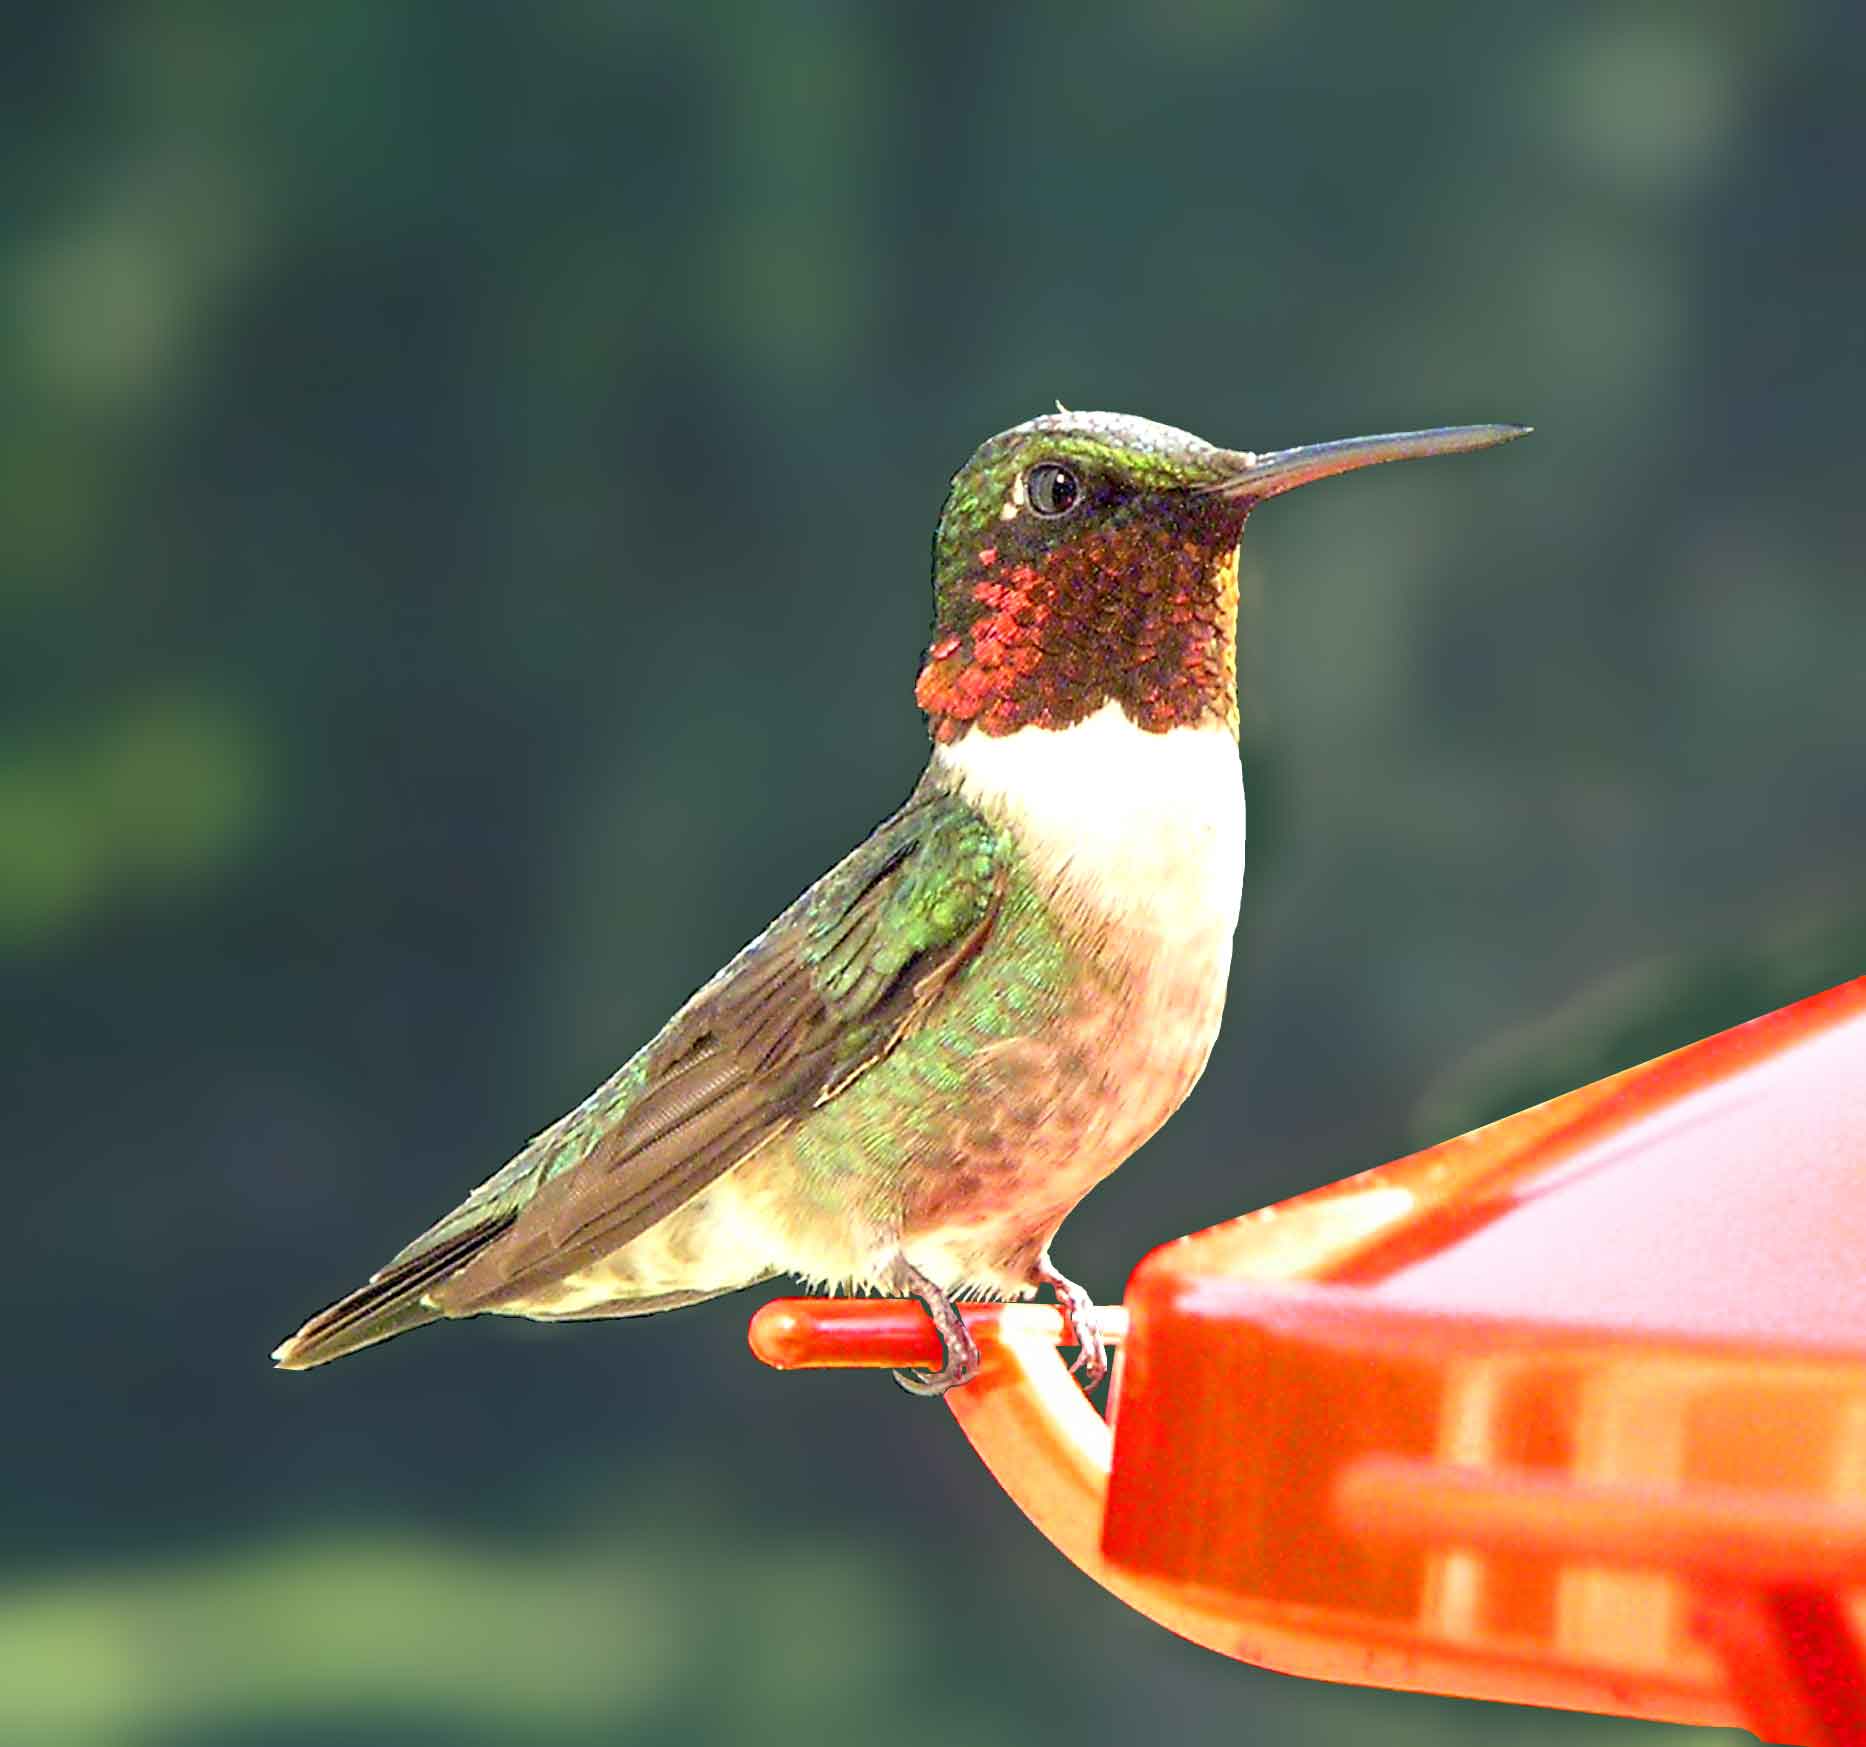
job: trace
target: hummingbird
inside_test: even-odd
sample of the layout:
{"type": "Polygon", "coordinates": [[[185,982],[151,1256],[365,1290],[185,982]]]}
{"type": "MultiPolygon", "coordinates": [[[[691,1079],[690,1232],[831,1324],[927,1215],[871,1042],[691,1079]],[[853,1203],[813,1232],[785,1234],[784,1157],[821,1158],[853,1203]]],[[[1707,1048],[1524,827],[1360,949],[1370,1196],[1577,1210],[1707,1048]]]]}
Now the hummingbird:
{"type": "Polygon", "coordinates": [[[789,1274],[822,1291],[872,1291],[919,1300],[942,1341],[938,1367],[895,1373],[912,1392],[937,1396],[975,1376],[980,1357],[953,1300],[1054,1294],[1089,1388],[1108,1367],[1089,1294],[1056,1268],[1050,1244],[1074,1205],[1158,1130],[1200,1079],[1219,1030],[1241,897],[1246,835],[1236,676],[1239,544],[1248,515],[1269,497],[1367,464],[1481,449],[1525,434],[1526,426],[1489,424],[1363,437],[1266,452],[1228,450],[1144,417],[1057,409],[985,441],[952,479],[933,543],[934,624],[914,691],[932,740],[929,763],[905,803],[722,968],[618,1071],[350,1294],[309,1320],[272,1355],[283,1369],[310,1368],[434,1320],[491,1312],[550,1321],[657,1313],[789,1274]]]}

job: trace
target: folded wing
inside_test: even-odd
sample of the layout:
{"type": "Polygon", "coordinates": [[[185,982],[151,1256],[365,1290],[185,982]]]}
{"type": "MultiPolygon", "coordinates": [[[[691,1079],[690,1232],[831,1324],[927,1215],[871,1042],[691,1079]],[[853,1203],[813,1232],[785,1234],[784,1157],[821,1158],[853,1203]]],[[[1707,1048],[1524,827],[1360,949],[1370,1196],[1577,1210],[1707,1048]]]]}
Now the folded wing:
{"type": "Polygon", "coordinates": [[[805,894],[691,999],[655,1039],[613,1077],[351,1295],[313,1319],[273,1355],[286,1369],[314,1366],[443,1315],[465,1315],[523,1297],[616,1251],[850,1084],[925,1020],[986,937],[1002,901],[1008,871],[1006,846],[994,829],[963,803],[924,784],[906,806],[805,894]]]}

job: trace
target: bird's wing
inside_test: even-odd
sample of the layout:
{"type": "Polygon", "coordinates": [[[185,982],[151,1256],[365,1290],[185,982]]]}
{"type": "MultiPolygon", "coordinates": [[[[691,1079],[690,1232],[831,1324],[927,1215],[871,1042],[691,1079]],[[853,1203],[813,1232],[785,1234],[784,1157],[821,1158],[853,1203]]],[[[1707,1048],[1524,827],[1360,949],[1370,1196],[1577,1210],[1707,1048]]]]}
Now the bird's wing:
{"type": "Polygon", "coordinates": [[[645,1231],[812,1109],[838,1095],[915,1027],[984,940],[999,909],[1008,876],[1007,848],[999,833],[963,802],[924,784],[906,806],[805,894],[701,990],[629,1064],[397,1256],[364,1287],[311,1322],[279,1351],[282,1364],[314,1364],[433,1317],[492,1307],[580,1269],[645,1231]]]}

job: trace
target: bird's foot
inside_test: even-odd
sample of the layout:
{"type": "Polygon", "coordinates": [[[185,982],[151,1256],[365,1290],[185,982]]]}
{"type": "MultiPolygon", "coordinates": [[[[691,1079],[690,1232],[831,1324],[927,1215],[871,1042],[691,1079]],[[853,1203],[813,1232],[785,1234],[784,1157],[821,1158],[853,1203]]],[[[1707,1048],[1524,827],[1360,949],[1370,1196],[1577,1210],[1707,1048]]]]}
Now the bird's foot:
{"type": "Polygon", "coordinates": [[[1109,1366],[1107,1347],[1096,1319],[1096,1308],[1088,1292],[1057,1270],[1046,1249],[1039,1257],[1035,1269],[1038,1280],[1051,1288],[1064,1319],[1066,1340],[1079,1349],[1070,1371],[1080,1373],[1083,1389],[1092,1391],[1106,1376],[1109,1366]]]}
{"type": "Polygon", "coordinates": [[[896,1261],[896,1284],[921,1302],[942,1342],[943,1363],[935,1370],[897,1369],[893,1374],[897,1384],[910,1393],[925,1397],[941,1397],[949,1390],[969,1382],[977,1375],[981,1362],[978,1347],[950,1297],[930,1279],[911,1266],[903,1257],[896,1261]]]}

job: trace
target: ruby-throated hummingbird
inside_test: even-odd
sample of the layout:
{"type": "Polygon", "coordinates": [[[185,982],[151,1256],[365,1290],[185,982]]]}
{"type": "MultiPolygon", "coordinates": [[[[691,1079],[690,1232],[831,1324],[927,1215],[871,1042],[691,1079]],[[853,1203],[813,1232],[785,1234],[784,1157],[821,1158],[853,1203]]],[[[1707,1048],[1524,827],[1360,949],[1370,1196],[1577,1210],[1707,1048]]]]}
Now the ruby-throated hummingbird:
{"type": "Polygon", "coordinates": [[[1297,485],[1377,462],[1483,448],[1524,434],[1520,426],[1482,425],[1339,441],[1266,453],[1231,451],[1138,417],[1057,411],[988,440],[953,479],[934,542],[934,632],[915,688],[934,746],[908,802],[722,969],[618,1072],[350,1295],[309,1321],[273,1355],[282,1368],[308,1368],[432,1320],[489,1311],[550,1320],[630,1315],[679,1307],[788,1273],[821,1287],[911,1294],[925,1306],[944,1343],[939,1369],[896,1374],[917,1393],[939,1393],[972,1377],[979,1357],[951,1299],[1056,1292],[1091,1385],[1107,1367],[1087,1294],[1055,1269],[1048,1246],[1075,1203],[1158,1129],[1199,1079],[1218,1032],[1240,899],[1245,837],[1235,672],[1239,537],[1254,506],[1297,485]]]}

